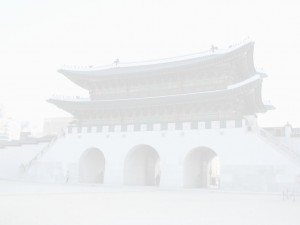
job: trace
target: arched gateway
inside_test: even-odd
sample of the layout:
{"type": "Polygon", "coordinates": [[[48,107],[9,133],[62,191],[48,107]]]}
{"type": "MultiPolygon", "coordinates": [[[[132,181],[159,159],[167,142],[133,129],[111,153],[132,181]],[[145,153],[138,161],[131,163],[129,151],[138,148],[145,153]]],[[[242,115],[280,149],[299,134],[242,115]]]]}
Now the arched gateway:
{"type": "Polygon", "coordinates": [[[103,183],[104,179],[105,165],[105,159],[103,154],[99,149],[95,148],[88,148],[82,155],[80,159],[79,166],[79,182],[86,183],[103,183]]]}
{"type": "Polygon", "coordinates": [[[214,187],[218,186],[219,170],[219,160],[216,153],[212,150],[208,148],[204,147],[200,147],[195,149],[188,153],[189,154],[185,157],[184,164],[184,187],[191,188],[203,188],[214,187]]]}
{"type": "Polygon", "coordinates": [[[160,161],[159,156],[155,149],[147,145],[140,145],[133,148],[128,154],[125,160],[124,169],[124,184],[129,185],[136,185],[155,186],[159,186],[160,180],[160,170],[159,163],[160,161]]]}

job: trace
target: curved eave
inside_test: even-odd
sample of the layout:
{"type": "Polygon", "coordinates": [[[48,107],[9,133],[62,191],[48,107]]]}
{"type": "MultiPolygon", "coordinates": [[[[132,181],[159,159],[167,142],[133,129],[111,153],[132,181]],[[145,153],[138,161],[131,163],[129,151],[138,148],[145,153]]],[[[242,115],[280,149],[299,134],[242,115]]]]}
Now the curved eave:
{"type": "Polygon", "coordinates": [[[253,57],[254,42],[250,41],[242,45],[236,47],[232,47],[225,50],[217,50],[214,52],[210,51],[209,53],[201,54],[197,54],[184,57],[173,58],[143,63],[122,64],[118,64],[118,66],[98,67],[91,67],[83,69],[61,69],[57,70],[64,75],[73,82],[78,85],[86,89],[89,89],[89,85],[85,84],[87,80],[93,80],[101,78],[109,77],[109,79],[122,77],[127,76],[131,76],[136,74],[141,75],[153,72],[165,71],[171,69],[175,69],[184,68],[193,65],[199,64],[203,64],[207,65],[211,63],[213,67],[217,61],[221,60],[225,60],[239,53],[244,52],[250,52],[251,62],[253,57]]]}
{"type": "Polygon", "coordinates": [[[276,108],[276,107],[270,104],[265,104],[262,102],[263,105],[266,110],[267,111],[271,110],[275,110],[276,108]]]}
{"type": "MultiPolygon", "coordinates": [[[[62,109],[72,114],[76,111],[95,110],[104,110],[115,109],[130,108],[149,107],[154,106],[177,105],[181,105],[189,103],[201,103],[226,99],[230,96],[238,96],[256,88],[260,91],[261,83],[261,77],[258,75],[256,75],[247,80],[234,85],[229,86],[225,89],[213,91],[191,93],[185,94],[172,95],[141,98],[118,99],[112,100],[82,100],[78,101],[74,100],[70,101],[57,99],[49,99],[48,102],[53,104],[62,109]]],[[[258,112],[264,112],[268,110],[262,102],[261,99],[257,99],[256,107],[258,112]]]]}

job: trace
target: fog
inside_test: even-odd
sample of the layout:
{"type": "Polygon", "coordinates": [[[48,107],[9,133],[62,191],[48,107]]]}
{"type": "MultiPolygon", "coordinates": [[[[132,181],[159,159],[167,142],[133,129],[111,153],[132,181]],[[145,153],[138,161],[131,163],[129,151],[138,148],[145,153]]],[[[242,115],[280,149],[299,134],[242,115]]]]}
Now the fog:
{"type": "Polygon", "coordinates": [[[79,66],[84,65],[92,65],[97,66],[111,64],[117,57],[122,62],[131,62],[164,58],[196,53],[209,50],[212,45],[224,48],[241,41],[248,37],[255,41],[255,66],[264,69],[269,76],[264,83],[263,94],[265,99],[271,100],[276,110],[260,116],[260,124],[268,126],[282,126],[288,121],[295,126],[299,126],[299,106],[295,103],[299,100],[297,55],[300,49],[299,38],[299,19],[297,11],[298,1],[287,0],[284,4],[280,1],[246,1],[171,1],[113,1],[105,2],[93,0],[89,1],[22,1],[14,0],[1,4],[1,18],[0,57],[2,64],[1,81],[1,104],[5,106],[7,114],[21,120],[40,121],[45,117],[60,116],[69,115],[50,106],[44,101],[54,94],[73,95],[88,95],[85,91],[69,82],[56,72],[64,64],[79,66]]]}
{"type": "Polygon", "coordinates": [[[208,224],[256,224],[260,225],[299,224],[300,194],[300,100],[298,56],[300,49],[300,18],[298,14],[299,2],[290,0],[282,1],[214,0],[208,1],[178,0],[142,1],[132,0],[124,1],[116,0],[108,1],[90,0],[84,1],[12,0],[0,5],[0,57],[2,69],[0,80],[0,224],[10,225],[69,224],[87,225],[94,224],[208,224]]]}

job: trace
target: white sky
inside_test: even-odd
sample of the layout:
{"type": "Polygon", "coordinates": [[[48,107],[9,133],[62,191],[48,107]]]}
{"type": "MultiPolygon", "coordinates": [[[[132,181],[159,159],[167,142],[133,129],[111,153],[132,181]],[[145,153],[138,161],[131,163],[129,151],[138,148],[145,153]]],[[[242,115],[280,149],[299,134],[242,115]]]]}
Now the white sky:
{"type": "Polygon", "coordinates": [[[254,59],[256,68],[262,67],[270,75],[263,83],[263,100],[270,100],[277,109],[259,116],[261,125],[268,126],[282,125],[288,121],[295,126],[300,126],[300,90],[299,86],[300,78],[299,64],[300,40],[300,2],[296,0],[274,1],[252,0],[209,0],[205,1],[197,0],[151,0],[147,1],[139,0],[30,0],[0,0],[0,60],[1,64],[0,83],[0,104],[4,105],[7,114],[19,119],[37,121],[45,117],[69,115],[44,101],[53,94],[74,95],[87,94],[83,90],[73,84],[57,71],[63,64],[80,65],[101,65],[111,64],[117,57],[122,62],[127,62],[178,56],[208,50],[212,44],[225,48],[229,45],[239,42],[249,37],[256,42],[254,59]]]}

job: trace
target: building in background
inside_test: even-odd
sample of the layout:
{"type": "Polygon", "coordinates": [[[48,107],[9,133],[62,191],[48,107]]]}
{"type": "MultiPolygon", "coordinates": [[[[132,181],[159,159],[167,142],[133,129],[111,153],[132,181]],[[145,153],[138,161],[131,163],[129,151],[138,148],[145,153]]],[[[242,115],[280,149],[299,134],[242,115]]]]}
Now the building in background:
{"type": "Polygon", "coordinates": [[[9,137],[7,125],[1,118],[0,120],[0,142],[3,141],[8,141],[9,139],[9,137]]]}
{"type": "Polygon", "coordinates": [[[56,117],[54,118],[46,118],[44,119],[43,130],[43,134],[44,136],[53,135],[57,135],[63,131],[74,119],[71,117],[56,117]]]}
{"type": "Polygon", "coordinates": [[[21,130],[20,123],[14,119],[6,115],[5,114],[4,106],[0,105],[0,142],[2,141],[6,141],[17,140],[20,138],[20,134],[21,130]]]}

